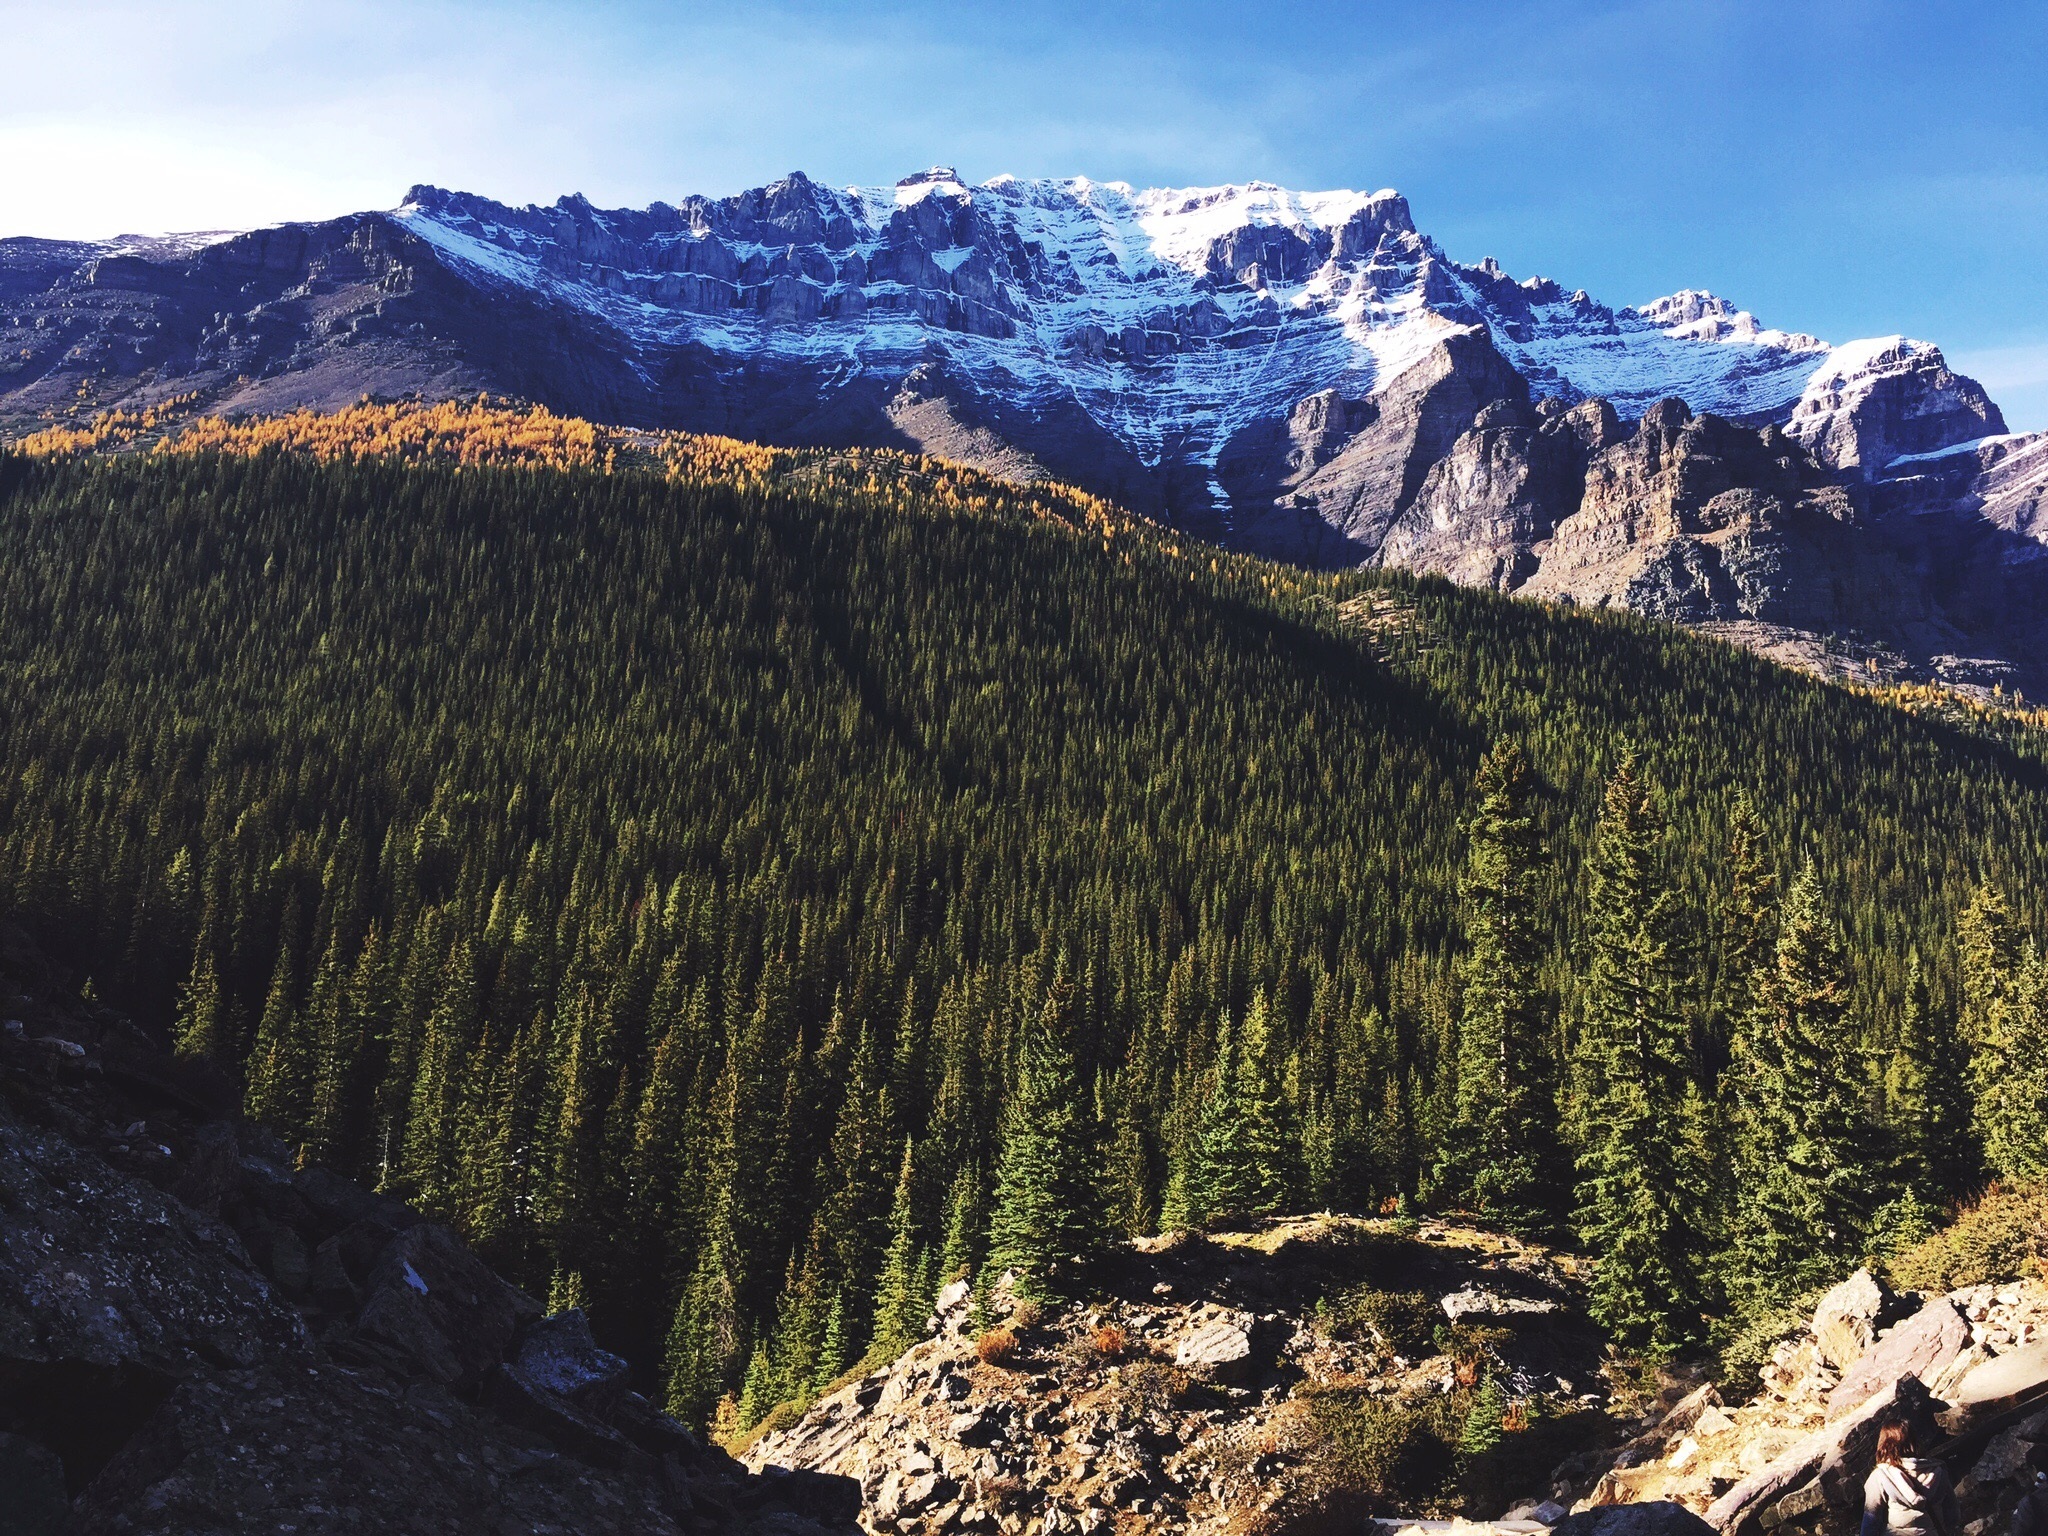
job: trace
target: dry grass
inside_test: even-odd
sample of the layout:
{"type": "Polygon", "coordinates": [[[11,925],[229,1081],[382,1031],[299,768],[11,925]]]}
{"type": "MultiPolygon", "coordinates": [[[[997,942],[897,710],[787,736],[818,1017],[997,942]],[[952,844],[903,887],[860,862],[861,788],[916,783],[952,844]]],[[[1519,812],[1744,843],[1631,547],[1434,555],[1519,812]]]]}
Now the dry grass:
{"type": "Polygon", "coordinates": [[[976,1356],[982,1363],[998,1367],[1007,1367],[1019,1353],[1019,1336],[1011,1327],[1005,1325],[989,1330],[981,1335],[976,1344],[976,1356]]]}

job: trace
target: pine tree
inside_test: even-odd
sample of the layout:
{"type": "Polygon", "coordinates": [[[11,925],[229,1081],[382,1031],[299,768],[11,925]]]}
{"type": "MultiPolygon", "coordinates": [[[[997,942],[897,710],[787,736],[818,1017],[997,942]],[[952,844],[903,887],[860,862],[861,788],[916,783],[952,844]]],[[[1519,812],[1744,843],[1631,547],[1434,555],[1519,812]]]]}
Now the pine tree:
{"type": "Polygon", "coordinates": [[[231,1030],[224,1016],[225,1006],[216,965],[210,949],[202,948],[195,958],[190,978],[180,993],[174,1028],[177,1055],[189,1058],[223,1059],[227,1054],[231,1030]]]}
{"type": "Polygon", "coordinates": [[[1056,1296],[1102,1246],[1104,1224],[1093,1126],[1075,1062],[1071,1037],[1075,992],[1062,967],[1046,991],[1043,1008],[1026,1031],[1016,1084],[1008,1102],[989,1241],[988,1267],[999,1272],[1014,1269],[1024,1295],[1056,1296]]]}
{"type": "Polygon", "coordinates": [[[1598,1259],[1590,1310],[1617,1340],[1654,1358],[1671,1355],[1698,1341],[1703,1290],[1698,1214],[1703,1202],[1685,1123],[1700,1112],[1689,1078],[1683,963],[1677,931],[1677,904],[1662,867],[1663,816],[1633,753],[1624,756],[1607,788],[1594,853],[1585,1021],[1575,1058],[1575,1109],[1580,1141],[1577,1226],[1598,1259]]]}
{"type": "Polygon", "coordinates": [[[311,1045],[293,1000],[291,954],[280,949],[251,1053],[244,1111],[252,1118],[271,1127],[288,1140],[297,1140],[310,1112],[314,1070],[311,1045]]]}
{"type": "Polygon", "coordinates": [[[1759,980],[1772,958],[1775,937],[1777,881],[1763,828],[1748,794],[1738,793],[1729,812],[1727,855],[1728,887],[1716,927],[1714,988],[1707,1014],[1709,1035],[1715,1050],[1727,1050],[1754,1016],[1759,980]]]}
{"type": "Polygon", "coordinates": [[[441,968],[439,987],[422,1033],[401,1156],[403,1184],[426,1209],[442,1215],[452,1214],[459,1198],[460,1113],[465,1085],[465,1069],[476,1028],[477,985],[473,953],[467,938],[457,937],[441,968]]]}
{"type": "Polygon", "coordinates": [[[918,1226],[913,1205],[915,1171],[912,1144],[906,1139],[890,1216],[891,1235],[876,1291],[873,1328],[867,1356],[877,1360],[893,1359],[923,1335],[921,1325],[931,1298],[920,1293],[918,1226]]]}
{"type": "Polygon", "coordinates": [[[1918,949],[1910,953],[1899,1024],[1885,1078],[1885,1117],[1895,1161],[1892,1186],[1929,1208],[1964,1192],[1973,1176],[1972,1103],[1968,1058],[1949,1019],[1936,1010],[1930,998],[1918,949]]]}
{"type": "Polygon", "coordinates": [[[1823,907],[1818,873],[1810,859],[1785,897],[1773,964],[1761,980],[1756,1058],[1744,1126],[1758,1141],[1751,1150],[1759,1175],[1743,1190],[1738,1216],[1729,1288],[1751,1315],[1794,1295],[1856,1258],[1884,1171],[1869,1127],[1866,1060],[1849,1013],[1849,989],[1841,940],[1823,907]]]}
{"type": "Polygon", "coordinates": [[[1297,1196],[1304,1182],[1297,1131],[1284,1088],[1279,1048],[1265,994],[1255,994],[1241,1030],[1226,1016],[1219,1029],[1212,1090],[1203,1103],[1195,1147],[1179,1191],[1176,1215],[1184,1225],[1206,1225],[1263,1218],[1279,1211],[1297,1196]]]}
{"type": "Polygon", "coordinates": [[[2021,952],[2017,977],[1991,1015],[1972,1061],[1976,1119],[1989,1165],[2003,1178],[2017,1182],[2036,1180],[2048,1173],[2048,964],[2030,941],[2021,952]]]}
{"type": "Polygon", "coordinates": [[[939,1272],[946,1284],[971,1278],[980,1270],[986,1241],[986,1220],[983,1172],[978,1166],[963,1165],[955,1175],[947,1199],[944,1241],[939,1258],[939,1272]]]}
{"type": "Polygon", "coordinates": [[[1468,820],[1469,855],[1460,890],[1467,951],[1459,967],[1462,988],[1456,1109],[1431,1180],[1437,1198],[1457,1202],[1516,1231],[1539,1227],[1560,1204],[1553,1124],[1556,1085],[1551,1054],[1552,1019],[1538,974],[1545,940],[1538,910],[1538,887],[1544,853],[1531,810],[1532,776],[1519,745],[1504,739],[1484,758],[1474,783],[1476,805],[1468,820]]]}

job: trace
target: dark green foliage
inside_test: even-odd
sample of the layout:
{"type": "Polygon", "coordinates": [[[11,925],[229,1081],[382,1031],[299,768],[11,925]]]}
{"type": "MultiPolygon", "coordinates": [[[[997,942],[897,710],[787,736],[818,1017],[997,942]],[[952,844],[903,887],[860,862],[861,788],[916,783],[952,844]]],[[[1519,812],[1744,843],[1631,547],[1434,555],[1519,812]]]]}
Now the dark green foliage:
{"type": "Polygon", "coordinates": [[[1557,1161],[1553,1018],[1539,975],[1546,937],[1539,906],[1544,850],[1533,818],[1533,778],[1519,745],[1504,740],[1483,759],[1473,785],[1474,807],[1468,819],[1469,852],[1460,888],[1462,922],[1468,949],[1460,964],[1459,1058],[1455,1112],[1433,1176],[1437,1194],[1508,1228],[1527,1231],[1561,1208],[1557,1161]]]}
{"type": "Polygon", "coordinates": [[[1025,1032],[1015,1088],[1008,1101],[990,1225],[988,1263],[994,1271],[1015,1271],[1026,1296],[1054,1296],[1071,1286],[1105,1241],[1105,1217],[1096,1126],[1074,1064],[1076,993],[1063,970],[1054,976],[1038,1019],[1025,1032]]]}
{"type": "Polygon", "coordinates": [[[1263,993],[1255,996],[1241,1028],[1226,1018],[1219,1032],[1211,1075],[1202,1084],[1196,1134],[1165,1207],[1168,1225],[1195,1227],[1240,1223],[1268,1216],[1299,1200],[1304,1178],[1295,1118],[1285,1090],[1284,1069],[1267,1001],[1263,993]]]}
{"type": "MultiPolygon", "coordinates": [[[[754,1373],[758,1400],[867,1342],[899,1235],[934,1279],[983,1267],[999,1166],[1079,1167],[1018,1128],[1018,1102],[1059,1097],[1089,1175],[1035,1215],[1023,1173],[1009,1179],[1005,1244],[1095,1212],[1089,1232],[1149,1225],[1201,1146],[1257,1176],[1230,1204],[1372,1208],[1417,1196],[1454,1123],[1484,1107],[1460,1058],[1460,1009],[1494,994],[1453,956],[1478,944],[1459,912],[1475,771],[1488,742],[1517,741],[1545,813],[1548,883],[1499,974],[1521,1000],[1527,959],[1568,1025],[1586,1019],[1587,861],[1605,766],[1626,735],[1664,791],[1663,868],[1682,911],[1729,887],[1726,828],[1742,790],[1755,801],[1757,890],[1791,849],[1811,849],[1852,964],[1845,1016],[1866,1045],[1893,1053],[1911,953],[1921,954],[1929,1020],[1948,1025],[1960,991],[1950,916],[1984,880],[2027,897],[2013,931],[2037,930],[2048,885],[2048,780],[2039,739],[2016,726],[1923,719],[1626,615],[1555,612],[1393,574],[1311,577],[1151,535],[1104,537],[995,496],[986,512],[931,511],[910,480],[811,492],[676,486],[653,477],[267,458],[0,461],[0,893],[109,999],[242,1074],[252,1103],[299,1147],[453,1219],[529,1287],[584,1294],[608,1342],[668,1366],[664,1398],[701,1424],[754,1373]],[[1231,1088],[1271,1123],[1246,1162],[1202,1125],[1224,1056],[1231,1088]],[[913,1146],[909,1227],[892,1220],[906,1138],[913,1146]],[[1032,1042],[1061,985],[1059,1050],[1032,1042]]],[[[1711,1096],[1737,1033],[1746,933],[1719,906],[1685,963],[1708,982],[1687,1017],[1692,1085],[1711,1096]]]]}
{"type": "Polygon", "coordinates": [[[1968,1286],[2048,1276],[2048,1181],[2018,1187],[1994,1189],[1962,1212],[1950,1225],[1895,1256],[1890,1265],[1893,1281],[1903,1287],[1941,1291],[1968,1286]]]}
{"type": "Polygon", "coordinates": [[[1593,1282],[1591,1311],[1618,1340],[1655,1358],[1676,1354],[1702,1338],[1705,1254],[1700,1222],[1708,1201],[1698,1128],[1702,1117],[1688,1049],[1686,984],[1693,973],[1684,953],[1676,898],[1665,869],[1664,821],[1654,789],[1641,777],[1639,759],[1630,752],[1609,781],[1593,860],[1584,1021],[1574,1058],[1573,1109],[1580,1146],[1577,1228],[1600,1260],[1593,1282]]]}
{"type": "Polygon", "coordinates": [[[2048,962],[2032,942],[2021,945],[2015,936],[2007,904],[1996,888],[1981,890],[1959,921],[1965,1018],[1972,1045],[1971,1073],[1976,1123],[1990,1167],[2009,1180],[2031,1180],[2048,1174],[2048,962]]]}
{"type": "Polygon", "coordinates": [[[1775,1305],[1835,1275],[1858,1256],[1885,1172],[1875,1144],[1869,1104],[1869,1064],[1852,1025],[1846,954],[1832,920],[1824,909],[1818,873],[1809,861],[1789,890],[1780,916],[1774,964],[1763,974],[1748,1052],[1752,1062],[1744,1086],[1744,1127],[1753,1140],[1757,1172],[1741,1192],[1733,1248],[1739,1260],[1730,1285],[1756,1308],[1775,1305]]]}

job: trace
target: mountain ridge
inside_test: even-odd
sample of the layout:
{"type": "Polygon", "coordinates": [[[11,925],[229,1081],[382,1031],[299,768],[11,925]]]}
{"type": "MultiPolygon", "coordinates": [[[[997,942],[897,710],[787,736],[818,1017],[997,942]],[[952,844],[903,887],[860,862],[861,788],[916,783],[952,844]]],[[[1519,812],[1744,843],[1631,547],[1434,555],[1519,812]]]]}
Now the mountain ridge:
{"type": "Polygon", "coordinates": [[[602,211],[579,195],[521,208],[421,183],[395,208],[249,232],[83,242],[0,240],[0,329],[22,343],[0,361],[0,426],[196,393],[227,415],[495,392],[616,426],[677,428],[791,446],[903,448],[1019,480],[1061,480],[1225,545],[1318,568],[1397,563],[1583,604],[1632,606],[1690,623],[1767,627],[1805,646],[1820,638],[1874,646],[1887,676],[2047,686],[2048,574],[2035,515],[2048,475],[2023,436],[1970,476],[1926,458],[2009,441],[1999,407],[1930,343],[1889,336],[1839,344],[1768,327],[1715,293],[1690,288],[1620,309],[1552,280],[1454,260],[1420,229],[1398,191],[1297,193],[1265,182],[1142,191],[1120,182],[994,178],[973,187],[938,165],[882,187],[831,189],[799,173],[729,197],[602,211]],[[1593,474],[1665,509],[1586,507],[1587,473],[1671,400],[1749,436],[1701,459],[1684,444],[1669,474],[1593,474]],[[1615,558],[1551,560],[1595,523],[1615,558]]]}

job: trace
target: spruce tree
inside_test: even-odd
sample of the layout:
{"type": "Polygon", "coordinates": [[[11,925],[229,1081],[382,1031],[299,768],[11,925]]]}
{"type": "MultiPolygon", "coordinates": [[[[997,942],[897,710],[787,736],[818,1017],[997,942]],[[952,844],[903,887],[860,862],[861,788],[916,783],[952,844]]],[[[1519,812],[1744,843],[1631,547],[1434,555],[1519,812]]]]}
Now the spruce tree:
{"type": "Polygon", "coordinates": [[[1738,1205],[1729,1288],[1751,1315],[1818,1283],[1858,1256],[1885,1172],[1869,1126],[1867,1060],[1849,1013],[1849,988],[1842,943],[1822,903],[1819,875],[1810,858],[1784,899],[1773,963],[1762,979],[1744,1129],[1758,1140],[1751,1151],[1756,1176],[1743,1189],[1738,1205]]]}
{"type": "Polygon", "coordinates": [[[1600,1260],[1592,1287],[1591,1312],[1616,1339],[1657,1359],[1697,1343],[1704,1295],[1698,1214],[1704,1202],[1686,1123],[1700,1113],[1689,1075],[1685,985],[1676,900],[1663,869],[1664,820],[1634,753],[1625,755],[1607,787],[1594,851],[1585,1019],[1574,1061],[1575,1122],[1580,1136],[1577,1226],[1600,1260]]]}
{"type": "Polygon", "coordinates": [[[986,1240],[986,1224],[983,1171],[972,1164],[961,1167],[955,1175],[947,1197],[944,1241],[939,1257],[939,1273],[944,1284],[971,1279],[980,1268],[986,1240]]]}
{"type": "Polygon", "coordinates": [[[1934,1006],[1926,982],[1918,949],[1910,952],[1898,1027],[1885,1076],[1885,1117],[1894,1162],[1893,1187],[1932,1208],[1968,1189],[1975,1170],[1969,1061],[1949,1017],[1934,1006]]]}
{"type": "Polygon", "coordinates": [[[196,955],[190,977],[180,994],[173,1028],[177,1055],[190,1058],[222,1059],[227,1053],[231,1031],[224,1016],[225,1006],[217,968],[211,950],[202,947],[196,955]]]}
{"type": "Polygon", "coordinates": [[[2021,952],[2016,978],[2001,1005],[1992,1013],[1972,1061],[1976,1119],[1988,1163],[2002,1178],[2020,1183],[2048,1176],[2048,964],[2030,941],[2021,952]]]}
{"type": "Polygon", "coordinates": [[[920,1293],[920,1257],[917,1219],[913,1204],[915,1170],[912,1144],[906,1138],[890,1215],[891,1234],[876,1291],[873,1326],[867,1354],[876,1361],[892,1360],[922,1336],[922,1323],[932,1297],[920,1293]]]}
{"type": "Polygon", "coordinates": [[[1213,1225],[1261,1218],[1277,1213],[1298,1196],[1304,1182],[1297,1127],[1286,1095],[1280,1051],[1266,997],[1262,991],[1254,996],[1241,1030],[1225,1015],[1217,1043],[1212,1090],[1203,1103],[1196,1142],[1179,1197],[1178,1220],[1187,1225],[1213,1225]]]}
{"type": "Polygon", "coordinates": [[[1015,1271],[1023,1294],[1052,1298],[1070,1285],[1103,1244],[1104,1222],[1095,1129],[1076,1066],[1071,1036],[1075,997],[1063,966],[1046,990],[1044,1005],[1026,1031],[1015,1086],[1008,1099],[989,1241],[988,1267],[998,1272],[1015,1271]]]}
{"type": "Polygon", "coordinates": [[[1459,892],[1467,951],[1458,967],[1461,990],[1456,1108],[1432,1177],[1435,1198],[1460,1204],[1515,1231],[1538,1228],[1562,1204],[1557,1173],[1551,1012],[1538,975],[1546,938],[1537,905],[1544,852],[1531,809],[1533,778],[1519,745],[1504,739],[1484,758],[1474,782],[1475,806],[1467,820],[1468,857],[1459,892]]]}
{"type": "Polygon", "coordinates": [[[251,1119],[266,1124],[290,1141],[298,1140],[310,1112],[314,1071],[312,1044],[294,1002],[291,955],[281,947],[251,1051],[244,1110],[251,1119]]]}

